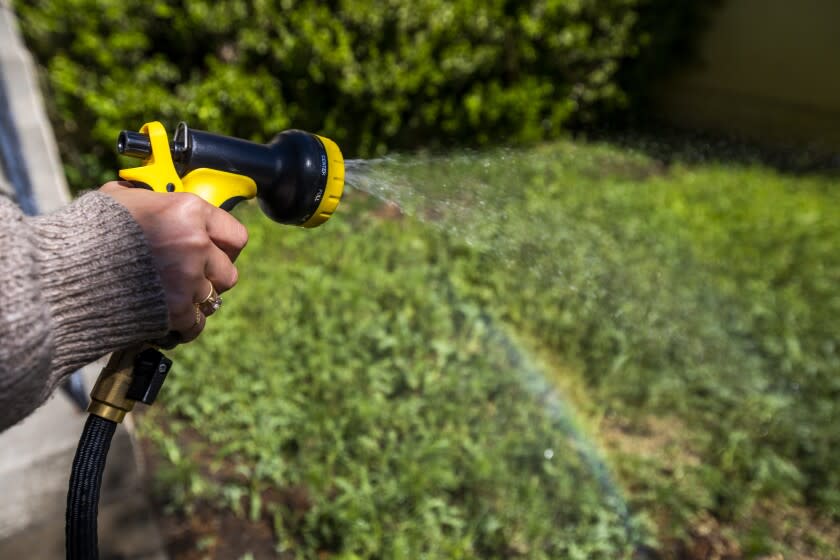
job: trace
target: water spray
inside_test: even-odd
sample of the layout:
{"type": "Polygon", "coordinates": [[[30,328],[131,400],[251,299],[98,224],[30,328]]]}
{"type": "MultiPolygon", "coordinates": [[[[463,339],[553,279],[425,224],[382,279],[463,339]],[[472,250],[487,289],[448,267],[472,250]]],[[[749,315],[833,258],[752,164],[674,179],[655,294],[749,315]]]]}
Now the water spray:
{"type": "MultiPolygon", "coordinates": [[[[191,129],[184,123],[179,124],[171,144],[162,123],[152,122],[143,125],[139,132],[121,131],[116,147],[121,155],[142,159],[142,166],[120,170],[119,176],[137,186],[163,193],[190,192],[229,212],[240,202],[255,198],[266,215],[276,222],[310,228],[323,224],[332,216],[341,199],[344,185],[344,161],[339,147],[330,139],[298,130],[281,131],[269,144],[264,145],[237,138],[191,129]]],[[[92,391],[88,417],[74,459],[69,486],[66,519],[66,552],[68,560],[98,559],[97,518],[99,493],[108,450],[116,427],[137,402],[153,404],[172,364],[158,349],[172,347],[179,337],[174,335],[161,342],[140,344],[114,353],[100,375],[92,391]]]]}

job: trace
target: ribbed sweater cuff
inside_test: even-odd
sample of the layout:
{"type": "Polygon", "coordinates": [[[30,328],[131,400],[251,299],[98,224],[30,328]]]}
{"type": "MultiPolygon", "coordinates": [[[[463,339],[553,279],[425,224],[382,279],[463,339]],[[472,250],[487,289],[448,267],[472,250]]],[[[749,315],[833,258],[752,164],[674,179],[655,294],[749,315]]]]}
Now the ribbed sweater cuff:
{"type": "Polygon", "coordinates": [[[160,337],[167,333],[168,316],[163,289],[142,230],[128,211],[111,197],[96,191],[82,197],[60,213],[30,219],[35,233],[36,259],[42,281],[43,301],[49,306],[54,348],[50,380],[52,385],[65,374],[110,352],[131,344],[160,337]]]}

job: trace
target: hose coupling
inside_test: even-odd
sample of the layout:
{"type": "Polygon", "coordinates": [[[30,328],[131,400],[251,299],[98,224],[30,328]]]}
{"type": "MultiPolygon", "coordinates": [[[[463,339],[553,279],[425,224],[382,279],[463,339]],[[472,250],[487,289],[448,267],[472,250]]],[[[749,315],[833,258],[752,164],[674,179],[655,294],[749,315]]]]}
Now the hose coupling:
{"type": "Polygon", "coordinates": [[[128,413],[133,409],[135,402],[149,404],[153,403],[173,363],[154,348],[142,345],[113,353],[108,363],[101,372],[91,392],[91,402],[87,409],[89,413],[120,424],[128,413]]]}

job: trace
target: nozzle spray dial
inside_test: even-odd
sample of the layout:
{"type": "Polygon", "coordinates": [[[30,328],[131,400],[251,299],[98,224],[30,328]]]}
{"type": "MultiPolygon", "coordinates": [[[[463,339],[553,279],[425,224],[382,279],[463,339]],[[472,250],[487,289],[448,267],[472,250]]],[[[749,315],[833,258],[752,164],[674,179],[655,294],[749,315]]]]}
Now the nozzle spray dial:
{"type": "Polygon", "coordinates": [[[330,139],[298,130],[280,132],[269,144],[264,145],[237,138],[191,129],[184,122],[179,125],[173,140],[169,143],[162,125],[157,122],[145,124],[140,132],[121,131],[116,145],[120,154],[145,160],[142,167],[120,170],[120,176],[125,179],[144,183],[154,190],[162,192],[192,192],[228,211],[241,201],[256,196],[262,209],[267,216],[280,223],[314,228],[329,219],[337,207],[342,195],[344,182],[344,161],[339,147],[330,139]]]}

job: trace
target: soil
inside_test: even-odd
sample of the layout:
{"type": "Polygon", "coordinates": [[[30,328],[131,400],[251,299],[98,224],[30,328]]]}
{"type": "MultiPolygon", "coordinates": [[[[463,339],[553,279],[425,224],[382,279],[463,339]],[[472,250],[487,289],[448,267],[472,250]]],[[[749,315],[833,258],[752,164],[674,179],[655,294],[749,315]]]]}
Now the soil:
{"type": "MultiPolygon", "coordinates": [[[[688,560],[739,560],[747,558],[758,560],[816,560],[825,558],[825,550],[840,551],[840,529],[835,522],[804,506],[785,505],[781,507],[770,502],[759,502],[740,520],[723,522],[708,511],[698,511],[685,539],[665,538],[660,549],[649,554],[646,558],[676,558],[688,560]],[[733,535],[746,535],[763,525],[764,530],[788,549],[784,555],[778,553],[761,556],[745,553],[733,535]]],[[[677,418],[651,417],[633,426],[617,418],[605,419],[601,427],[602,441],[608,450],[648,457],[659,457],[659,464],[666,465],[664,474],[670,475],[680,467],[699,465],[700,457],[694,453],[685,435],[688,431],[677,418]]],[[[669,519],[657,517],[656,524],[665,528],[669,526],[669,519]]]]}
{"type": "MultiPolygon", "coordinates": [[[[152,493],[151,500],[153,509],[168,556],[172,560],[231,560],[243,558],[250,553],[252,560],[283,559],[285,555],[276,552],[273,530],[266,519],[256,522],[238,517],[230,510],[219,510],[206,503],[197,503],[190,514],[182,512],[169,512],[160,497],[152,493]]],[[[141,439],[141,448],[144,458],[147,488],[155,488],[151,477],[162,460],[155,448],[148,440],[141,439]]]]}
{"type": "Polygon", "coordinates": [[[157,513],[161,532],[169,557],[173,560],[222,560],[237,559],[249,554],[254,560],[275,559],[284,557],[275,551],[273,532],[266,522],[260,521],[255,523],[245,519],[238,518],[230,512],[218,511],[206,505],[198,505],[192,515],[178,514],[167,514],[159,505],[157,513]]]}

